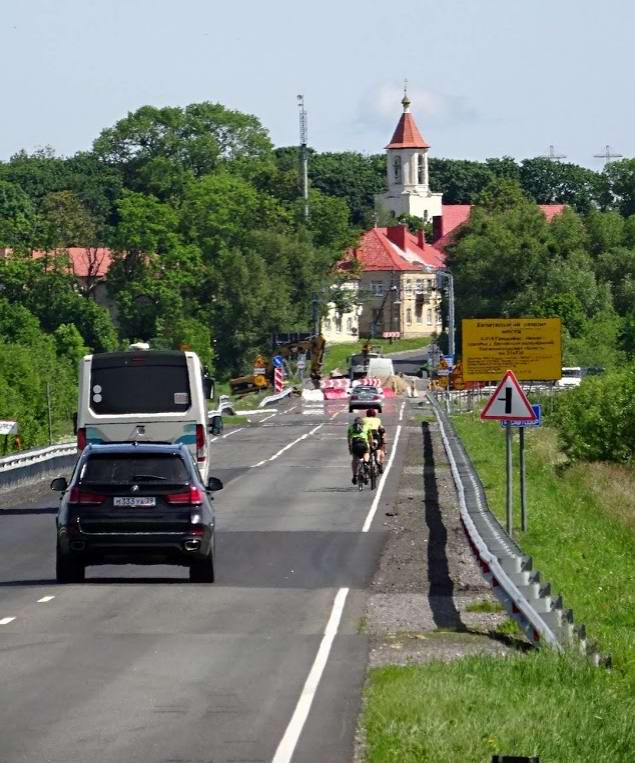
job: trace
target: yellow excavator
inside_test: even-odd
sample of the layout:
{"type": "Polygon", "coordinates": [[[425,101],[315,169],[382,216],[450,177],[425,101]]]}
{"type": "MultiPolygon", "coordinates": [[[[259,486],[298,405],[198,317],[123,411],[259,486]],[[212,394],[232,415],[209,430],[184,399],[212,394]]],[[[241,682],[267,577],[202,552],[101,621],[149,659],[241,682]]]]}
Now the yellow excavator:
{"type": "Polygon", "coordinates": [[[319,385],[326,343],[323,336],[319,335],[306,339],[288,342],[277,345],[271,358],[266,360],[262,355],[258,355],[254,362],[252,373],[247,375],[231,379],[229,383],[232,395],[241,395],[264,390],[268,387],[273,385],[274,367],[272,358],[277,355],[283,358],[286,362],[299,360],[301,356],[305,356],[310,362],[310,377],[317,389],[319,385]]]}

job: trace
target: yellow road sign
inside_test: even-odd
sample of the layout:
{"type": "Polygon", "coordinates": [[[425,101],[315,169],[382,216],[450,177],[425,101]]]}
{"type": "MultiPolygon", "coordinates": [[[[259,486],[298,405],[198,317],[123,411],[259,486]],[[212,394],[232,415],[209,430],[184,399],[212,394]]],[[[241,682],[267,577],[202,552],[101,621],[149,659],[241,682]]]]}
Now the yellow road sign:
{"type": "Polygon", "coordinates": [[[505,318],[485,319],[463,319],[462,324],[462,353],[464,381],[485,381],[499,379],[509,370],[513,370],[519,380],[555,380],[561,378],[561,322],[559,318],[505,318]]]}

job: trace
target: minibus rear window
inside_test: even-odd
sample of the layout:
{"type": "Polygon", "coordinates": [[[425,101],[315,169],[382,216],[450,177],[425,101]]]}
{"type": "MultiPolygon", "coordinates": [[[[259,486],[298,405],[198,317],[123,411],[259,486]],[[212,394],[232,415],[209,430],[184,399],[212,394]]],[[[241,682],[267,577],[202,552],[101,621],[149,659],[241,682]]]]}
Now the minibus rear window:
{"type": "Polygon", "coordinates": [[[140,362],[125,365],[97,366],[94,362],[91,372],[89,405],[96,415],[104,415],[111,414],[181,412],[187,411],[191,407],[190,388],[186,363],[169,365],[140,362]]]}

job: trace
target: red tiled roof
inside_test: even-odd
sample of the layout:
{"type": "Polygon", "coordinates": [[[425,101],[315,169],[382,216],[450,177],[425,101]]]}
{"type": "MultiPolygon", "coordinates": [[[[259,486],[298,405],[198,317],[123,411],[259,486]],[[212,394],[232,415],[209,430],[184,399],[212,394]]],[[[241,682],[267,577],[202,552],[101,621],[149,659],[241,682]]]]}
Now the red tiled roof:
{"type": "MultiPolygon", "coordinates": [[[[434,242],[433,247],[439,251],[444,253],[446,247],[450,244],[458,228],[468,220],[472,209],[472,205],[442,205],[441,237],[434,242]]],[[[549,204],[547,205],[538,205],[549,223],[556,216],[563,213],[566,207],[564,204],[549,204]]]]}
{"type": "Polygon", "coordinates": [[[413,148],[429,148],[429,146],[419,131],[411,113],[405,111],[401,116],[390,142],[386,147],[388,149],[413,148]]]}
{"type": "Polygon", "coordinates": [[[546,205],[539,205],[540,209],[542,210],[545,215],[548,222],[550,222],[556,216],[563,213],[566,207],[566,204],[548,204],[546,205]]]}
{"type": "Polygon", "coordinates": [[[416,237],[400,225],[392,228],[372,228],[364,233],[359,246],[353,251],[349,251],[339,267],[344,270],[350,269],[354,257],[360,264],[363,271],[418,271],[443,267],[445,256],[432,246],[424,242],[421,247],[416,237]],[[396,239],[400,244],[394,243],[396,239]]]}
{"type": "MultiPolygon", "coordinates": [[[[64,250],[59,250],[61,254],[68,253],[69,258],[72,271],[75,276],[81,278],[91,277],[96,278],[102,278],[106,276],[112,261],[112,253],[110,249],[102,247],[71,247],[64,250]]],[[[57,252],[32,251],[33,258],[40,258],[49,255],[55,255],[57,252]]]]}

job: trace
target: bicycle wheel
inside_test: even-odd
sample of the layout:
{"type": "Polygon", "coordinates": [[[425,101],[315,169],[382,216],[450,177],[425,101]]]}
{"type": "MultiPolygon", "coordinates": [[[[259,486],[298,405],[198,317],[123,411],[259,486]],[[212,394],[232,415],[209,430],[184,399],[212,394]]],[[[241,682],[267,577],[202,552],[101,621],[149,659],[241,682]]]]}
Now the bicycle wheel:
{"type": "Polygon", "coordinates": [[[376,488],[377,478],[377,464],[374,457],[372,457],[368,468],[369,472],[370,489],[373,490],[376,488]]]}

